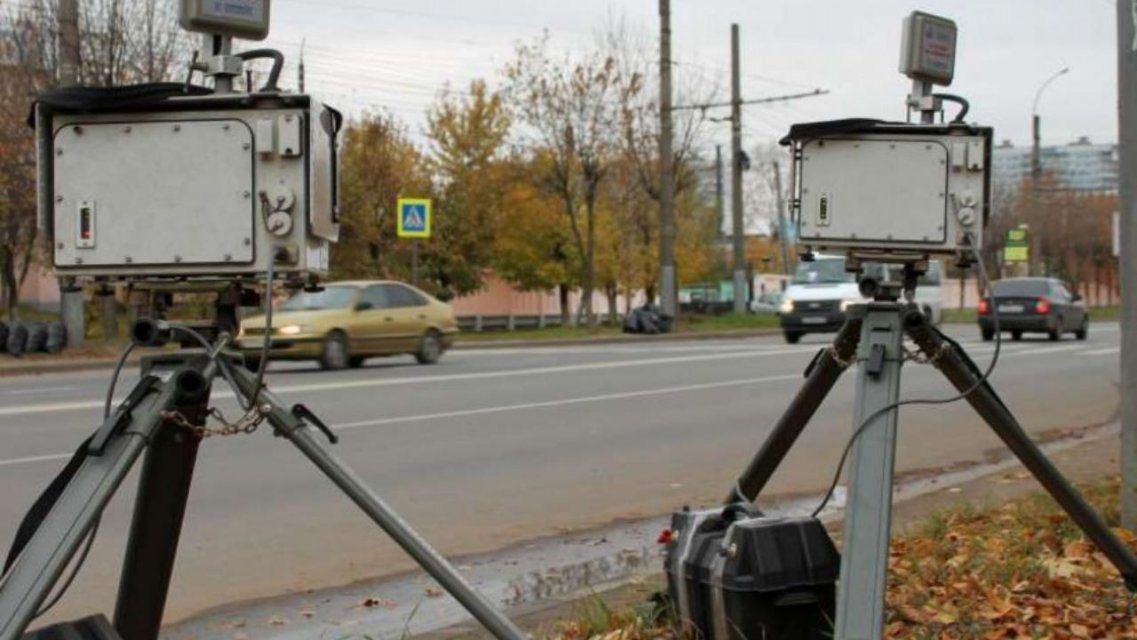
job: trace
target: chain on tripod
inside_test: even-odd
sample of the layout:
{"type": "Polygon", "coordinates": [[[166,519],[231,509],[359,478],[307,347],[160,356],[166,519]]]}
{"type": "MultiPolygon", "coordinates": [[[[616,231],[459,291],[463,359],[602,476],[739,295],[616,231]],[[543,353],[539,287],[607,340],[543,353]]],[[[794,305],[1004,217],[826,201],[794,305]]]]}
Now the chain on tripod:
{"type": "Polygon", "coordinates": [[[206,416],[211,417],[222,425],[218,427],[208,427],[204,419],[200,425],[195,423],[178,410],[159,412],[162,419],[185,429],[197,437],[202,439],[214,436],[229,436],[254,433],[265,419],[271,408],[266,405],[256,407],[247,411],[236,421],[229,421],[218,407],[210,407],[207,411],[206,416]]]}

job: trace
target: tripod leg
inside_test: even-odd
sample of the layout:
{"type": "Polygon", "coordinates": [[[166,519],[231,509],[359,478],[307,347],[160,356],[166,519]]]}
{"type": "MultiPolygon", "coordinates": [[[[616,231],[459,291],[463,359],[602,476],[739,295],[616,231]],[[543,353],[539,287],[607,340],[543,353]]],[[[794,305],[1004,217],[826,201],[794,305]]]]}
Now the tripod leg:
{"type": "Polygon", "coordinates": [[[968,356],[957,346],[948,342],[918,314],[909,314],[905,320],[907,333],[926,354],[940,354],[934,364],[960,393],[975,388],[965,399],[1083,531],[1116,567],[1131,591],[1137,590],[1137,556],[1111,532],[1107,523],[1064,477],[1029,437],[990,385],[986,383],[974,388],[982,377],[973,366],[968,356]]]}
{"type": "MultiPolygon", "coordinates": [[[[162,424],[149,447],[144,458],[114,615],[114,626],[124,640],[157,640],[162,620],[174,564],[200,438],[182,427],[167,421],[162,424]]],[[[183,407],[178,410],[196,425],[205,419],[206,404],[202,403],[192,408],[183,407]]]]}
{"type": "Polygon", "coordinates": [[[757,498],[816,411],[835,385],[856,350],[862,323],[862,317],[851,315],[841,329],[834,341],[831,349],[822,350],[807,373],[806,380],[757,453],[740,476],[724,501],[729,504],[736,502],[752,502],[757,498]]]}
{"type": "MultiPolygon", "coordinates": [[[[523,640],[527,636],[468,583],[442,555],[437,552],[352,471],[342,460],[326,447],[313,429],[283,407],[282,403],[270,392],[262,390],[257,401],[261,405],[269,404],[271,408],[267,418],[278,434],[286,437],[323,472],[451,595],[499,640],[523,640]]],[[[246,369],[238,368],[233,372],[236,382],[245,396],[253,398],[255,379],[246,369]]]]}
{"type": "Polygon", "coordinates": [[[896,303],[869,303],[863,324],[858,357],[859,362],[853,428],[861,430],[853,445],[848,475],[848,491],[839,579],[835,633],[837,640],[864,640],[881,638],[884,624],[884,599],[890,535],[893,477],[895,455],[897,411],[881,411],[898,400],[902,354],[903,329],[901,325],[901,307],[896,303]]]}
{"type": "Polygon", "coordinates": [[[105,507],[161,422],[159,412],[172,406],[180,393],[178,381],[181,377],[175,377],[169,382],[160,382],[133,407],[123,426],[119,424],[119,414],[112,415],[100,431],[108,434],[98,454],[87,457],[26,545],[0,585],[0,640],[17,640],[35,616],[93,524],[105,507]]]}

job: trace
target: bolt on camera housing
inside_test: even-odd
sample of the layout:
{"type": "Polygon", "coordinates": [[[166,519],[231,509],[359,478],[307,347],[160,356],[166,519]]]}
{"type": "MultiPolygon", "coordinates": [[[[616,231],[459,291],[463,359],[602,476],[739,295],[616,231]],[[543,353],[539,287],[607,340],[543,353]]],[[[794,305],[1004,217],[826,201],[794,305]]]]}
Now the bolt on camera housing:
{"type": "Polygon", "coordinates": [[[275,86],[283,59],[278,52],[262,49],[232,54],[232,37],[263,39],[268,33],[269,0],[181,0],[180,21],[186,30],[203,32],[203,62],[195,57],[189,72],[200,70],[213,79],[212,91],[186,82],[104,89],[66,88],[40,97],[36,110],[39,223],[50,244],[55,275],[74,280],[217,283],[254,280],[272,270],[275,276],[297,282],[311,282],[328,272],[330,243],[338,240],[338,135],[343,120],[339,113],[310,96],[284,93],[275,86]],[[247,59],[271,56],[276,64],[264,87],[244,93],[232,92],[233,78],[242,75],[247,59]]]}
{"type": "Polygon", "coordinates": [[[791,213],[797,232],[797,242],[807,255],[814,251],[844,252],[854,261],[921,263],[933,255],[955,255],[962,262],[970,261],[980,246],[989,211],[992,128],[965,124],[966,101],[955,96],[932,93],[932,84],[950,85],[954,71],[956,28],[952,21],[916,11],[905,20],[900,68],[915,84],[907,104],[922,115],[920,123],[854,119],[794,125],[781,144],[791,147],[793,171],[791,213]],[[944,99],[960,102],[964,107],[952,123],[936,123],[944,99]]]}

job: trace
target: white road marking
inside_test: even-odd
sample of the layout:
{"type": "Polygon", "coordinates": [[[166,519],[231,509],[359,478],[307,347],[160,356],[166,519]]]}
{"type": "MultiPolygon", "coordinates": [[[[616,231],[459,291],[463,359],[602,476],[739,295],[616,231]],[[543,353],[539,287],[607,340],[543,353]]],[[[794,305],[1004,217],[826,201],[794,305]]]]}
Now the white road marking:
{"type": "Polygon", "coordinates": [[[425,414],[378,419],[340,424],[335,428],[339,431],[366,427],[458,417],[579,404],[685,392],[803,379],[801,374],[783,375],[742,379],[720,382],[687,385],[645,390],[588,396],[555,400],[507,405],[425,414]]]}
{"type": "Polygon", "coordinates": [[[70,458],[72,454],[51,454],[47,455],[33,456],[28,457],[0,460],[0,467],[17,465],[22,464],[66,459],[70,458]]]}
{"type": "Polygon", "coordinates": [[[1086,356],[1093,356],[1110,355],[1115,354],[1120,352],[1120,346],[1117,346],[1108,348],[1085,351],[1079,354],[1081,355],[1086,356]]]}
{"type": "MultiPolygon", "coordinates": [[[[562,399],[549,401],[496,406],[445,412],[404,416],[345,423],[331,426],[334,430],[340,431],[393,424],[516,411],[555,407],[560,406],[696,391],[802,379],[801,374],[757,377],[720,382],[696,384],[562,399]]],[[[0,467],[47,461],[58,460],[69,458],[71,454],[49,454],[45,455],[0,460],[0,467]]]]}
{"type": "Polygon", "coordinates": [[[30,389],[9,390],[4,393],[11,395],[24,395],[74,390],[77,387],[71,386],[56,386],[54,387],[41,387],[30,389]]]}
{"type": "MultiPolygon", "coordinates": [[[[816,352],[817,347],[799,347],[773,350],[741,350],[736,352],[585,363],[566,365],[465,373],[356,380],[345,380],[293,385],[275,386],[271,389],[277,394],[325,391],[420,384],[432,384],[457,381],[554,374],[709,361],[816,352]]],[[[87,400],[83,401],[37,404],[8,407],[0,407],[0,416],[22,415],[99,408],[103,406],[104,400],[87,400]]],[[[235,395],[230,390],[213,394],[214,399],[231,398],[235,395]]]]}

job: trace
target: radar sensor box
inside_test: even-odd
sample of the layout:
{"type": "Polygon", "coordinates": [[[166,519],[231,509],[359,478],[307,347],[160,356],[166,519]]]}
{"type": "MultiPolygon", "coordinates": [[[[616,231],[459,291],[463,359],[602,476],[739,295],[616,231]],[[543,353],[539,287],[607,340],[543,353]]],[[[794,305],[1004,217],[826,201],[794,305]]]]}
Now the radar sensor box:
{"type": "Polygon", "coordinates": [[[40,219],[52,248],[52,263],[57,275],[113,280],[132,279],[225,279],[253,277],[266,273],[271,262],[276,274],[299,279],[328,271],[329,243],[338,239],[337,136],[342,119],[335,111],[306,96],[268,93],[185,96],[143,101],[94,99],[84,108],[67,108],[76,101],[42,99],[37,110],[37,133],[39,137],[40,219]]]}
{"type": "Polygon", "coordinates": [[[980,246],[990,203],[991,129],[962,124],[942,125],[891,124],[865,119],[795,125],[782,143],[792,147],[794,171],[792,209],[799,245],[810,251],[843,251],[871,255],[887,261],[891,255],[908,260],[912,255],[949,254],[969,255],[980,246]]]}

